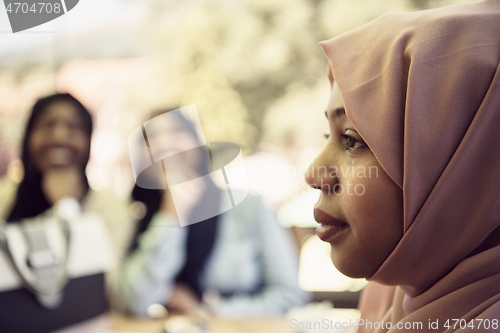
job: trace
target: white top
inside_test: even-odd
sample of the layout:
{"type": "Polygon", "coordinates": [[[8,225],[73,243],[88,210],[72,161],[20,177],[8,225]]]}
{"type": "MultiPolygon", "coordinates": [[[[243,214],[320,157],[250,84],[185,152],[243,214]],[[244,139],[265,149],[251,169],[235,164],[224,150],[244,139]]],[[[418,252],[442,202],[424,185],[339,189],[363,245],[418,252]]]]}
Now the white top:
{"type": "MultiPolygon", "coordinates": [[[[249,195],[246,199],[233,209],[220,216],[216,242],[209,257],[201,280],[202,288],[216,290],[223,294],[233,293],[233,297],[221,298],[213,310],[219,317],[258,317],[279,315],[291,308],[305,304],[310,297],[298,287],[298,253],[290,233],[279,225],[274,216],[263,204],[260,197],[249,195]],[[259,292],[249,295],[260,285],[264,286],[259,292]]],[[[138,247],[125,261],[120,273],[119,291],[124,305],[130,312],[139,315],[146,315],[148,306],[155,303],[164,304],[168,303],[175,282],[175,278],[182,268],[186,260],[185,247],[188,229],[179,225],[172,216],[159,212],[154,215],[147,230],[139,237],[138,247]]]]}
{"type": "MultiPolygon", "coordinates": [[[[128,201],[119,198],[109,193],[97,192],[90,189],[82,203],[83,212],[70,224],[71,232],[71,238],[67,270],[71,278],[90,275],[102,272],[106,272],[107,287],[113,291],[117,279],[115,270],[109,271],[117,260],[122,258],[126,249],[134,227],[134,221],[128,211],[129,205],[128,201]]],[[[4,252],[0,250],[0,292],[17,289],[22,286],[20,279],[13,269],[4,252]]],[[[2,219],[6,219],[12,208],[18,185],[3,177],[0,181],[0,223],[4,223],[2,219]]],[[[94,318],[64,328],[57,332],[72,333],[88,332],[94,329],[103,329],[107,327],[108,323],[103,314],[94,318]]],[[[12,225],[14,231],[18,225],[12,225]]],[[[112,304],[115,299],[111,299],[112,304]]]]}

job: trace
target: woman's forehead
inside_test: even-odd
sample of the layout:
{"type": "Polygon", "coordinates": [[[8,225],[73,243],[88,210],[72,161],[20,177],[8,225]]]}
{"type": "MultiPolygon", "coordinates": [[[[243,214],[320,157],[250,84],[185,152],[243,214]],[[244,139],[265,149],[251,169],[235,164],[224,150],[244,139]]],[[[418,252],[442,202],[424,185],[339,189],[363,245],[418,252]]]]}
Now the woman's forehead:
{"type": "Polygon", "coordinates": [[[334,82],[332,86],[331,93],[331,94],[328,107],[329,111],[332,111],[339,108],[344,108],[344,102],[340,93],[339,87],[338,86],[336,82],[334,82]]]}
{"type": "Polygon", "coordinates": [[[328,106],[326,113],[327,118],[330,120],[338,119],[344,117],[345,119],[345,108],[343,100],[341,96],[340,91],[338,85],[334,82],[333,86],[332,87],[331,94],[328,106]]]}
{"type": "Polygon", "coordinates": [[[64,101],[57,101],[50,104],[43,109],[41,113],[38,117],[37,121],[56,120],[62,120],[83,121],[82,117],[75,106],[68,102],[64,101]]]}

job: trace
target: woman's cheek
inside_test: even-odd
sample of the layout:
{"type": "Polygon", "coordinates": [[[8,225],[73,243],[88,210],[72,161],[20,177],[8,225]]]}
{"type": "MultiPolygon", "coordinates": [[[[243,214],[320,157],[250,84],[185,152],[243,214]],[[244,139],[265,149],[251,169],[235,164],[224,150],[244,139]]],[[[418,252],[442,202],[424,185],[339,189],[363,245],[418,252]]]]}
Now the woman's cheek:
{"type": "Polygon", "coordinates": [[[37,168],[41,170],[46,166],[43,164],[46,164],[43,157],[40,153],[43,138],[39,135],[37,131],[34,131],[28,140],[28,152],[31,160],[37,168]]]}
{"type": "Polygon", "coordinates": [[[343,198],[344,213],[347,220],[351,227],[355,237],[370,238],[369,234],[376,231],[375,229],[381,226],[380,208],[384,199],[384,194],[380,190],[382,185],[378,177],[354,177],[349,179],[350,186],[352,193],[344,193],[343,198]]]}

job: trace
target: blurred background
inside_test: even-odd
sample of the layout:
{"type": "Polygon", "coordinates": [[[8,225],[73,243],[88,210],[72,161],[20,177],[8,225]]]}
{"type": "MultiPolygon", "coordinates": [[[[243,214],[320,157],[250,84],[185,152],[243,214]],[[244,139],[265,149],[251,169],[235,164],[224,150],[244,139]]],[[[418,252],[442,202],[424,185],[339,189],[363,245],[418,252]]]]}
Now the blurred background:
{"type": "Polygon", "coordinates": [[[329,245],[312,236],[315,225],[311,208],[319,194],[309,190],[302,178],[305,169],[322,147],[327,126],[323,113],[329,96],[329,86],[326,74],[327,62],[318,43],[364,23],[388,11],[408,11],[437,7],[466,1],[435,0],[211,0],[81,0],[73,10],[55,20],[23,32],[12,34],[4,7],[0,7],[0,175],[19,181],[22,174],[19,169],[20,144],[29,110],[37,98],[56,92],[69,92],[92,111],[95,124],[91,160],[86,171],[91,185],[96,190],[110,190],[127,197],[133,185],[127,143],[128,134],[148,118],[149,113],[163,108],[196,105],[207,141],[227,141],[239,144],[243,151],[251,191],[262,195],[275,211],[282,225],[293,228],[301,253],[300,282],[302,288],[315,292],[315,299],[328,299],[336,291],[335,306],[352,306],[365,282],[348,279],[336,271],[329,259],[329,245]]]}

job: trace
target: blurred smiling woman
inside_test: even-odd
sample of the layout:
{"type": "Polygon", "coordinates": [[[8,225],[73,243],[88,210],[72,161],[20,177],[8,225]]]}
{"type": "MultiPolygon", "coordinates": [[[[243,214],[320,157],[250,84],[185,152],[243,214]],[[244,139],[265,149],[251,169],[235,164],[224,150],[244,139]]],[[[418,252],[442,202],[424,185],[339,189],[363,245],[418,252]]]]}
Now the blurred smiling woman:
{"type": "Polygon", "coordinates": [[[41,213],[51,206],[60,199],[67,196],[80,200],[87,194],[89,187],[85,172],[90,152],[90,141],[92,130],[92,121],[90,115],[83,105],[68,94],[62,94],[48,97],[40,100],[34,105],[32,114],[27,124],[26,135],[23,141],[23,150],[22,159],[25,175],[18,189],[12,209],[8,216],[8,220],[17,220],[22,218],[33,217],[41,213]]]}
{"type": "Polygon", "coordinates": [[[359,332],[456,332],[475,332],[498,331],[500,316],[500,200],[500,154],[498,149],[500,116],[500,1],[489,0],[412,13],[387,14],[366,25],[321,44],[329,61],[329,74],[332,90],[327,116],[330,126],[330,134],[326,145],[309,170],[307,181],[323,193],[315,208],[318,236],[331,244],[332,261],[340,271],[352,277],[366,278],[370,281],[361,300],[362,320],[359,332]],[[378,177],[358,177],[349,173],[332,176],[314,171],[328,166],[349,167],[378,167],[378,177]],[[346,183],[361,184],[365,191],[363,195],[350,195],[339,190],[346,183]]]}
{"type": "Polygon", "coordinates": [[[56,94],[36,101],[28,121],[22,145],[22,161],[24,169],[24,177],[18,187],[3,180],[0,189],[0,287],[0,310],[4,318],[0,323],[0,332],[46,332],[64,328],[66,332],[85,332],[93,328],[105,325],[104,317],[100,316],[108,310],[108,303],[104,283],[104,272],[110,269],[113,262],[113,254],[108,244],[107,233],[114,235],[114,253],[119,252],[120,236],[124,235],[129,221],[126,206],[111,196],[94,192],[89,186],[84,170],[89,159],[92,128],[91,116],[82,104],[69,94],[56,94]]]}

